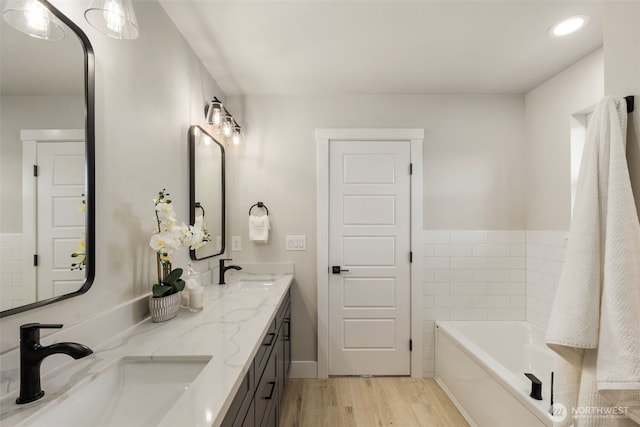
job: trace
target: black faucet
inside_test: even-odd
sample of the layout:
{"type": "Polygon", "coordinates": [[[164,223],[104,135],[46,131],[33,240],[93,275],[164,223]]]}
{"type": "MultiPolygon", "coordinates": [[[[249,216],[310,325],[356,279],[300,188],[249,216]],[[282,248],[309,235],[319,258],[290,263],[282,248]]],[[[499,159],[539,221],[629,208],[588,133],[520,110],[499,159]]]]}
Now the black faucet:
{"type": "Polygon", "coordinates": [[[17,404],[25,404],[39,399],[45,394],[41,388],[40,369],[42,360],[51,355],[61,353],[69,355],[75,359],[79,359],[87,356],[93,353],[91,349],[81,344],[68,342],[57,343],[44,347],[40,344],[40,329],[45,328],[53,328],[57,329],[62,328],[63,324],[51,324],[29,323],[20,326],[20,394],[16,401],[17,404]]]}
{"type": "Polygon", "coordinates": [[[530,397],[537,400],[542,400],[542,383],[534,374],[530,373],[526,373],[523,375],[527,376],[532,383],[530,397]]]}
{"type": "Polygon", "coordinates": [[[225,272],[230,269],[238,270],[242,270],[241,266],[233,265],[225,266],[225,261],[230,261],[233,259],[220,259],[219,262],[219,285],[224,285],[225,283],[225,272]]]}

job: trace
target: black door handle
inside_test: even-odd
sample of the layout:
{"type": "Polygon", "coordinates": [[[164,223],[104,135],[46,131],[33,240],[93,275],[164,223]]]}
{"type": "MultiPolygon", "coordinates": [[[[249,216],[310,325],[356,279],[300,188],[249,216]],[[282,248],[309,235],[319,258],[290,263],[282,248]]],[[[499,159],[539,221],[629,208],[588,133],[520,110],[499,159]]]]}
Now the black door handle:
{"type": "Polygon", "coordinates": [[[350,270],[346,269],[341,269],[341,266],[332,266],[332,274],[339,274],[342,272],[347,272],[350,270]]]}

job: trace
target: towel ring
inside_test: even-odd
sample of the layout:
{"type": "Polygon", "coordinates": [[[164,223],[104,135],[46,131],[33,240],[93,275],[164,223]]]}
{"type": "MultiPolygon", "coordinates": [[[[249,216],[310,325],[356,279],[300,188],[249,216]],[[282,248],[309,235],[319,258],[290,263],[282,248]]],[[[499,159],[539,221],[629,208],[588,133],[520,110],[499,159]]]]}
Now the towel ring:
{"type": "Polygon", "coordinates": [[[202,214],[203,218],[205,215],[205,211],[200,202],[196,202],[194,208],[197,209],[198,209],[198,208],[202,210],[202,214]]]}
{"type": "Polygon", "coordinates": [[[249,215],[251,215],[251,212],[254,207],[263,208],[266,210],[266,214],[269,215],[269,210],[263,202],[258,202],[256,203],[250,207],[249,211],[249,215]]]}

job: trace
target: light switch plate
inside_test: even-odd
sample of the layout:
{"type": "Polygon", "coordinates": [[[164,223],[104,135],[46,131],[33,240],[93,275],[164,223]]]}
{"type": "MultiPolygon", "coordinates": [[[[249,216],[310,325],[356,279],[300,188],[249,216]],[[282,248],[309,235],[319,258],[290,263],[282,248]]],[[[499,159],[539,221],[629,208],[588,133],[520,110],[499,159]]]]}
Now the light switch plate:
{"type": "Polygon", "coordinates": [[[306,235],[286,235],[286,250],[291,251],[306,251],[306,235]]]}
{"type": "Polygon", "coordinates": [[[242,243],[241,236],[232,236],[232,246],[231,250],[234,251],[241,251],[242,249],[242,243]]]}

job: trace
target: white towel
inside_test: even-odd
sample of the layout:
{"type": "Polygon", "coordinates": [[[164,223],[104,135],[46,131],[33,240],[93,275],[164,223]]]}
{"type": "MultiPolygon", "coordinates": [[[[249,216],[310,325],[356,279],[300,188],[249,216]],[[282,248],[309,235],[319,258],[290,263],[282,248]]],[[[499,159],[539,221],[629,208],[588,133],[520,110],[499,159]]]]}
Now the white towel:
{"type": "Polygon", "coordinates": [[[546,336],[547,345],[560,356],[556,364],[556,402],[564,404],[569,410],[567,419],[558,425],[567,425],[572,422],[577,426],[620,426],[635,425],[631,420],[640,423],[640,226],[632,192],[625,153],[627,112],[625,101],[606,97],[599,104],[591,120],[587,133],[565,261],[553,306],[546,336]],[[571,418],[573,408],[583,414],[575,420],[571,418]],[[584,415],[585,411],[591,411],[592,415],[584,415]]]}
{"type": "Polygon", "coordinates": [[[269,237],[270,223],[268,215],[258,216],[253,215],[249,215],[249,239],[252,241],[267,243],[269,237]]]}

